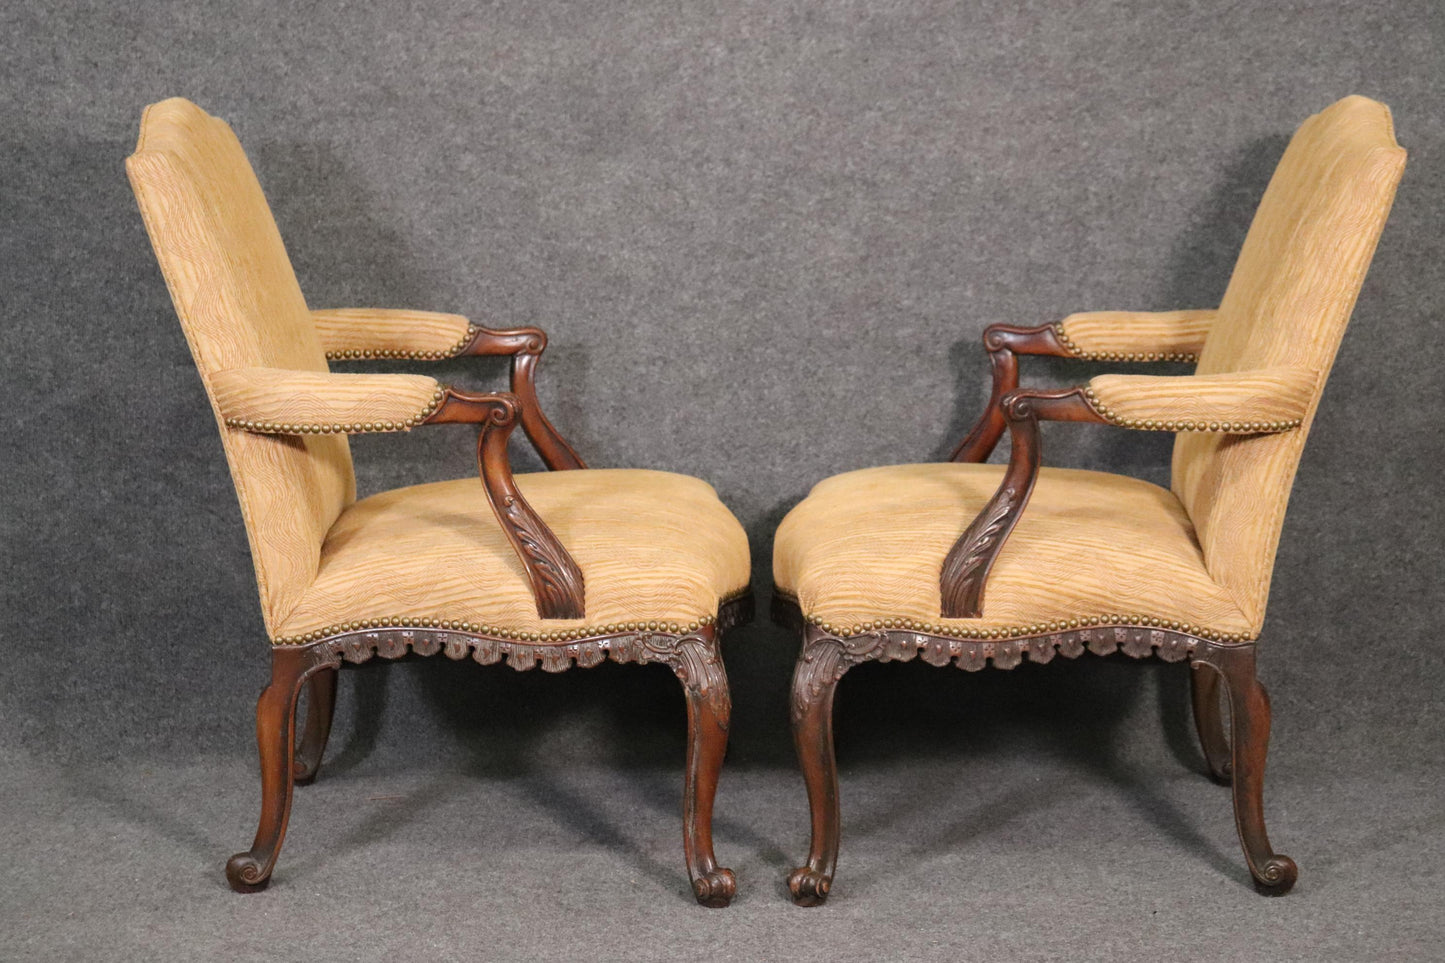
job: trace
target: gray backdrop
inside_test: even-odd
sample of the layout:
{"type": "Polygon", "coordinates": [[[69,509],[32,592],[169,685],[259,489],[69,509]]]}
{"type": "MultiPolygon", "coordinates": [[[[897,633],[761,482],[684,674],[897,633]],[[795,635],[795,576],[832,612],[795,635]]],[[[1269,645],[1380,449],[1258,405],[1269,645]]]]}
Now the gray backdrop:
{"type": "MultiPolygon", "coordinates": [[[[446,957],[653,956],[910,956],[1178,953],[1347,959],[1438,946],[1444,808],[1440,793],[1442,367],[1445,15],[1434,0],[1377,3],[432,2],[282,8],[259,3],[13,4],[0,13],[0,410],[0,589],[7,658],[0,672],[0,821],[13,817],[14,867],[0,874],[0,929],[34,958],[304,954],[446,957]],[[555,677],[424,661],[345,672],[329,768],[299,799],[275,887],[247,901],[224,892],[219,868],[251,836],[255,789],[250,714],[267,662],[249,557],[214,425],[123,174],[144,104],[178,94],[229,120],[252,156],[312,306],[407,306],[460,312],[490,326],[543,325],[552,337],[540,389],[554,421],[592,465],[668,469],[707,478],[749,529],[761,611],[767,608],[772,529],[818,478],[855,467],[940,458],[966,429],[988,392],[979,332],[989,322],[1042,323],[1078,309],[1207,307],[1218,302],[1254,207],[1291,131],[1307,115],[1352,92],[1388,102],[1410,162],[1304,458],[1282,543],[1261,664],[1277,710],[1269,811],[1276,840],[1304,869],[1298,893],[1274,903],[1249,894],[1229,824],[1228,791],[1209,787],[1190,739],[1183,668],[1096,660],[972,676],[914,665],[865,667],[844,683],[839,720],[847,831],[837,899],[812,915],[788,907],[778,883],[805,848],[805,805],[785,726],[793,640],[763,620],[735,634],[726,651],[736,702],[733,743],[719,808],[719,854],[744,876],[739,904],[719,915],[691,907],[676,842],[684,715],[667,671],[612,666],[555,677]]],[[[475,471],[464,429],[355,440],[361,493],[475,471]]],[[[1045,463],[1119,470],[1167,484],[1168,437],[1056,425],[1045,432],[1045,463]]],[[[500,385],[502,366],[480,360],[423,369],[464,385],[500,385]]],[[[1101,369],[1035,361],[1036,380],[1081,379],[1101,369]]]]}

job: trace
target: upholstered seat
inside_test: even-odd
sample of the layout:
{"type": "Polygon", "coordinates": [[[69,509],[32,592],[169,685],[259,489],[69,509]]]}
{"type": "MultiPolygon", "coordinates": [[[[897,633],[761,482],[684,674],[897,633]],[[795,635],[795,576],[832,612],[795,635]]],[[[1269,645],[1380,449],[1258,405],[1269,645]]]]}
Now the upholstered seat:
{"type": "Polygon", "coordinates": [[[990,573],[987,602],[981,619],[943,619],[938,573],[949,550],[998,489],[1004,465],[940,463],[868,468],[825,479],[784,519],[777,533],[773,576],[777,589],[795,598],[810,620],[828,629],[855,634],[869,628],[915,623],[951,636],[979,638],[1054,622],[1086,625],[1093,619],[1115,624],[1130,615],[1187,625],[1215,634],[1246,633],[1250,627],[1242,610],[1209,574],[1192,525],[1177,497],[1166,489],[1130,477],[1100,472],[1042,468],[1029,504],[990,573]]]}
{"type": "Polygon", "coordinates": [[[356,502],[344,509],[324,539],[318,575],[280,626],[281,636],[332,635],[346,622],[371,621],[387,625],[419,620],[459,623],[491,636],[524,637],[540,634],[604,634],[609,623],[654,622],[678,632],[715,614],[721,604],[748,589],[750,559],[746,533],[707,483],[688,476],[649,470],[591,470],[515,475],[518,488],[576,560],[587,580],[586,619],[539,619],[528,577],[490,508],[480,481],[472,477],[387,491],[356,502]]]}

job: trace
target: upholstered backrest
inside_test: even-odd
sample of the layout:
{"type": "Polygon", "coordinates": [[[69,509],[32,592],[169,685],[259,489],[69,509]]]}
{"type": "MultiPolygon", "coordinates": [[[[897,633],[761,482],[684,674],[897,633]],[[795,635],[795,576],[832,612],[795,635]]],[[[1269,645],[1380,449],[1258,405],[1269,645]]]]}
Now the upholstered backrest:
{"type": "MultiPolygon", "coordinates": [[[[136,151],[127,161],[127,169],[154,249],[205,387],[215,407],[212,379],[217,372],[251,365],[325,372],[328,366],[288,257],[259,184],[239,142],[227,124],[183,99],[171,99],[146,108],[136,151]]],[[[264,436],[226,428],[218,416],[223,442],[248,533],[268,631],[279,624],[316,576],[322,539],[343,508],[356,496],[347,438],[339,435],[292,437],[264,436]]]]}
{"type": "Polygon", "coordinates": [[[1173,488],[1192,517],[1211,575],[1229,589],[1257,630],[1262,622],[1284,513],[1305,438],[1403,171],[1406,153],[1396,144],[1389,109],[1363,97],[1348,97],[1307,120],[1294,135],[1271,180],[1252,223],[1198,364],[1197,373],[1208,374],[1281,366],[1300,367],[1317,375],[1309,411],[1300,430],[1271,435],[1180,434],[1173,451],[1173,488]]]}

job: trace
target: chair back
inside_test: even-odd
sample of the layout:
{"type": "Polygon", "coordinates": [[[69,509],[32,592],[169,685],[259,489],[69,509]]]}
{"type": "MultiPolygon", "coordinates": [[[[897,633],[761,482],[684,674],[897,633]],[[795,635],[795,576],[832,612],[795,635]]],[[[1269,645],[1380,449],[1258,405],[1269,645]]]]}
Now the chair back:
{"type": "Polygon", "coordinates": [[[1293,136],[1262,198],[1198,362],[1199,375],[1290,365],[1315,374],[1314,394],[1301,429],[1277,434],[1248,436],[1213,433],[1181,433],[1175,442],[1171,485],[1191,516],[1211,575],[1229,590],[1257,630],[1262,625],[1279,537],[1290,491],[1313,416],[1394,197],[1406,155],[1396,142],[1390,112],[1383,104],[1353,95],[1306,120],[1293,136]]]}
{"type": "MultiPolygon", "coordinates": [[[[215,410],[212,380],[217,372],[251,365],[326,372],[328,364],[286,251],[261,188],[237,138],[226,123],[178,97],[152,105],[144,112],[136,152],[127,159],[127,169],[147,230],[199,372],[215,410]]],[[[277,626],[316,577],[323,538],[343,508],[356,497],[349,443],[343,435],[263,436],[225,427],[217,408],[217,419],[251,547],[267,630],[277,626]]]]}

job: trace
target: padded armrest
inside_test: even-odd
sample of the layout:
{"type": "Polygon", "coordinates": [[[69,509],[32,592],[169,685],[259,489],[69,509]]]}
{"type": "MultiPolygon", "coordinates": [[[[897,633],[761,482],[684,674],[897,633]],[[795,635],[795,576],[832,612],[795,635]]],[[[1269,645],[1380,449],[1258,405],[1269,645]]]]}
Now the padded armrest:
{"type": "Polygon", "coordinates": [[[1278,432],[1298,428],[1307,412],[1318,375],[1301,368],[1279,367],[1233,373],[1178,376],[1104,375],[1093,378],[1082,391],[1089,404],[1105,421],[1122,427],[1149,430],[1248,433],[1278,432]]]}
{"type": "Polygon", "coordinates": [[[265,434],[315,434],[405,431],[425,421],[443,401],[444,389],[433,377],[402,374],[335,374],[264,367],[252,367],[218,372],[212,379],[216,400],[227,427],[265,434]]]}
{"type": "Polygon", "coordinates": [[[328,359],[396,358],[414,360],[436,360],[458,356],[472,343],[479,329],[461,315],[400,309],[340,308],[313,310],[311,316],[328,359]]]}
{"type": "Polygon", "coordinates": [[[1217,313],[1214,308],[1161,312],[1109,311],[1071,314],[1056,326],[1059,339],[1073,356],[1086,360],[1127,361],[1195,361],[1202,350],[1207,335],[1217,313]]]}

